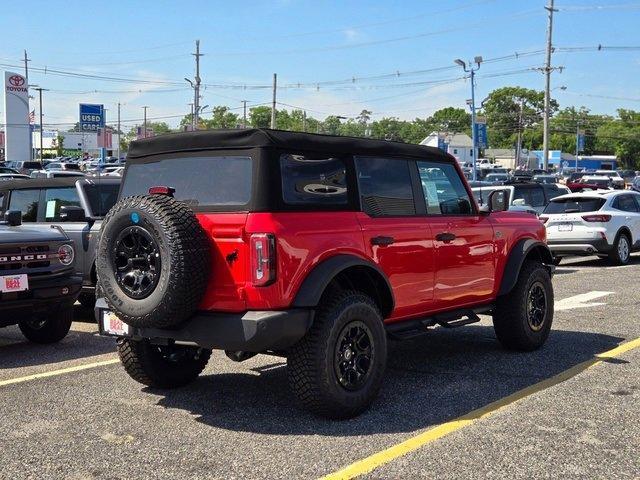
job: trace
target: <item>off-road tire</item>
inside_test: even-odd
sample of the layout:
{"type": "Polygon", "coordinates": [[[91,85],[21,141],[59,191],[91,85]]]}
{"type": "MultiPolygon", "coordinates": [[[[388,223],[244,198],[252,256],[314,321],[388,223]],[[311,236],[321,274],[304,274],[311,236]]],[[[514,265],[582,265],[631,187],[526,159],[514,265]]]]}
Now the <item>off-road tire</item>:
{"type": "Polygon", "coordinates": [[[538,261],[527,261],[521,268],[517,282],[511,292],[505,295],[498,297],[493,316],[494,329],[498,339],[504,348],[522,351],[532,351],[541,347],[548,337],[553,322],[554,306],[553,288],[549,271],[538,261]],[[528,306],[530,293],[535,286],[537,292],[538,285],[544,291],[545,297],[544,317],[540,325],[536,325],[536,329],[530,325],[528,306]]]}
{"type": "Polygon", "coordinates": [[[378,307],[371,298],[357,291],[337,291],[323,300],[314,319],[313,325],[302,340],[288,351],[288,374],[290,387],[301,403],[303,407],[317,415],[334,419],[344,419],[356,416],[368,408],[377,395],[382,383],[386,364],[387,348],[386,334],[381,313],[378,307]],[[348,325],[354,325],[354,321],[367,327],[373,352],[372,359],[362,385],[355,390],[348,390],[340,384],[334,360],[339,348],[339,340],[348,325]]]}
{"type": "Polygon", "coordinates": [[[117,348],[120,359],[127,373],[136,381],[147,386],[158,388],[175,388],[186,385],[197,378],[207,365],[211,354],[211,350],[194,347],[173,345],[169,347],[160,347],[152,345],[148,340],[135,340],[122,338],[117,340],[117,348]],[[172,360],[167,359],[172,355],[167,355],[170,351],[185,357],[172,360]],[[162,349],[172,349],[163,355],[162,349]]]}
{"type": "Polygon", "coordinates": [[[609,253],[608,258],[609,262],[615,265],[625,265],[629,264],[631,256],[631,242],[627,233],[621,232],[617,234],[612,250],[609,253]],[[626,257],[619,252],[623,245],[622,242],[626,242],[626,257]]]}
{"type": "Polygon", "coordinates": [[[58,342],[67,336],[73,321],[73,308],[70,306],[64,306],[51,313],[41,314],[46,316],[41,324],[37,324],[41,317],[36,316],[32,319],[24,320],[19,323],[19,327],[24,336],[31,342],[42,344],[49,344],[58,342]]]}
{"type": "Polygon", "coordinates": [[[93,310],[94,307],[96,302],[96,294],[94,293],[81,293],[78,298],[78,301],[84,309],[91,310],[93,310]]]}
{"type": "Polygon", "coordinates": [[[96,272],[103,295],[110,309],[124,322],[135,327],[169,328],[181,324],[196,310],[207,288],[210,269],[210,242],[191,208],[185,204],[163,195],[125,197],[117,202],[107,215],[102,225],[97,249],[96,272]],[[160,261],[159,274],[151,292],[142,298],[135,298],[125,292],[116,279],[116,252],[118,234],[133,227],[140,227],[155,241],[160,261]]]}

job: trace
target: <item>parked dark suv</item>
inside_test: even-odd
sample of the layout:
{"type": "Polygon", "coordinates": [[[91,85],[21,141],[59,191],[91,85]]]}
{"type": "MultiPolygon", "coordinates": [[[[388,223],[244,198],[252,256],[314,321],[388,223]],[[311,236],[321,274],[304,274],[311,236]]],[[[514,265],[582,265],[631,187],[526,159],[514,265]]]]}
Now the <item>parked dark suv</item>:
{"type": "Polygon", "coordinates": [[[131,143],[119,199],[103,221],[97,256],[98,287],[103,293],[95,308],[102,334],[116,336],[120,358],[129,375],[145,385],[173,388],[191,381],[203,371],[212,349],[222,349],[237,362],[262,352],[287,357],[290,385],[303,405],[315,413],[334,418],[353,417],[368,407],[380,388],[387,359],[387,337],[407,338],[439,325],[449,329],[479,321],[478,313],[492,314],[498,340],[507,348],[526,351],[540,347],[548,336],[553,318],[552,257],[546,245],[544,226],[531,214],[504,211],[504,191],[491,194],[482,209],[477,206],[455,159],[435,148],[390,142],[259,129],[198,132],[170,135],[131,143]]]}
{"type": "Polygon", "coordinates": [[[85,308],[93,308],[95,301],[95,254],[98,235],[103,217],[116,202],[121,179],[113,178],[48,178],[0,182],[0,213],[9,210],[18,210],[22,212],[22,221],[33,228],[50,230],[51,225],[60,225],[76,244],[76,268],[83,278],[83,289],[78,299],[85,308]]]}
{"type": "Polygon", "coordinates": [[[67,335],[73,319],[73,305],[80,291],[82,281],[80,276],[75,275],[73,266],[75,254],[72,240],[59,228],[51,228],[47,230],[35,229],[20,225],[20,212],[15,211],[6,213],[7,222],[0,222],[0,328],[17,324],[23,333],[29,340],[39,343],[51,343],[59,341],[67,335]]]}

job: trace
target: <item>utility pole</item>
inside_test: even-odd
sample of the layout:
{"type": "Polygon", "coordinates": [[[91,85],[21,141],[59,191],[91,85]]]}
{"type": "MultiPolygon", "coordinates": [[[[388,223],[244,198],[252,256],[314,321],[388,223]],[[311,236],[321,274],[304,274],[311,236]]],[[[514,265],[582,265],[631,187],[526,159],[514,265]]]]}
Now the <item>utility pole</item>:
{"type": "Polygon", "coordinates": [[[549,131],[550,101],[551,90],[550,86],[552,69],[551,65],[552,43],[553,21],[553,14],[556,9],[554,9],[554,0],[549,0],[549,4],[544,7],[548,12],[547,40],[546,49],[546,61],[544,69],[545,77],[545,92],[544,101],[543,124],[543,169],[547,171],[549,162],[549,131]]]}
{"type": "Polygon", "coordinates": [[[522,97],[520,100],[520,107],[518,123],[517,142],[516,148],[515,163],[515,168],[519,167],[520,163],[521,154],[522,148],[521,148],[523,124],[523,116],[524,100],[522,97]]]}
{"type": "Polygon", "coordinates": [[[273,91],[272,102],[271,119],[270,128],[275,130],[276,126],[276,103],[277,81],[277,75],[275,72],[273,75],[273,91]]]}
{"type": "MultiPolygon", "coordinates": [[[[26,49],[24,51],[24,61],[25,81],[28,90],[29,85],[28,64],[29,60],[26,49]]],[[[31,126],[30,122],[28,126],[29,128],[29,156],[30,154],[29,160],[33,160],[33,156],[32,133],[31,126]]],[[[29,101],[30,97],[28,93],[27,97],[28,109],[29,119],[30,115],[31,109],[30,111],[29,101]]]]}
{"type": "Polygon", "coordinates": [[[118,162],[120,162],[120,157],[121,153],[120,149],[121,131],[121,104],[119,101],[117,104],[117,129],[118,137],[117,150],[117,154],[118,162]]]}
{"type": "Polygon", "coordinates": [[[144,137],[142,138],[147,138],[147,109],[150,107],[146,106],[143,106],[144,113],[143,122],[143,133],[144,137]]]}
{"type": "Polygon", "coordinates": [[[244,100],[242,101],[243,105],[243,122],[242,126],[244,130],[245,129],[247,128],[247,100],[244,100]]]}
{"type": "Polygon", "coordinates": [[[42,91],[48,91],[48,89],[40,88],[42,87],[38,87],[34,89],[39,92],[39,123],[40,123],[39,127],[40,137],[39,142],[40,150],[39,155],[40,163],[44,162],[43,161],[43,124],[42,91]]]}
{"type": "Polygon", "coordinates": [[[194,89],[194,101],[195,121],[194,130],[197,130],[199,125],[199,116],[200,86],[201,82],[200,73],[200,57],[204,55],[200,53],[200,41],[196,39],[196,51],[193,55],[195,56],[196,64],[196,71],[194,89]]]}

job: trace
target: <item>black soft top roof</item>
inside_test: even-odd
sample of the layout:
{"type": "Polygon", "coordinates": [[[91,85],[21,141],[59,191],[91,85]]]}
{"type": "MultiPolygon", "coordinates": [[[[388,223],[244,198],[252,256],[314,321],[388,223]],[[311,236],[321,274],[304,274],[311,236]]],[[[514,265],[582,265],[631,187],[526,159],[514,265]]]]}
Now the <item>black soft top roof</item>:
{"type": "Polygon", "coordinates": [[[68,176],[70,177],[46,178],[24,179],[15,180],[0,181],[0,191],[15,190],[41,188],[49,188],[74,186],[78,182],[83,182],[91,184],[120,184],[121,178],[106,177],[102,178],[95,177],[88,177],[68,176]]]}
{"type": "Polygon", "coordinates": [[[170,134],[131,142],[127,159],[134,159],[153,155],[210,150],[225,150],[259,148],[274,148],[340,154],[380,155],[426,158],[435,156],[454,163],[455,159],[437,148],[405,143],[351,137],[315,134],[267,129],[223,129],[170,134]]]}

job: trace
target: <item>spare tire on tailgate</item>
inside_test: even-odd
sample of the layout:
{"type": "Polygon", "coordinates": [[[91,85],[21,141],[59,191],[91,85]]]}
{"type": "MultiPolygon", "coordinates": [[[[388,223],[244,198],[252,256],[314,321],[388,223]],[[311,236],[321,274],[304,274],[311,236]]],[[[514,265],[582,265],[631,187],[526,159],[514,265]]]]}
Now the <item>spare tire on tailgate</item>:
{"type": "Polygon", "coordinates": [[[109,307],[123,322],[135,327],[147,327],[164,328],[176,326],[188,319],[197,308],[205,292],[208,283],[210,264],[210,243],[191,208],[185,204],[165,195],[128,196],[118,201],[106,216],[102,225],[97,250],[96,268],[99,285],[109,307]]]}

